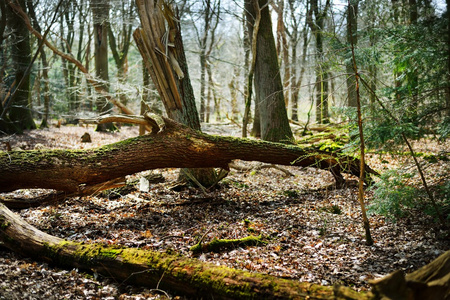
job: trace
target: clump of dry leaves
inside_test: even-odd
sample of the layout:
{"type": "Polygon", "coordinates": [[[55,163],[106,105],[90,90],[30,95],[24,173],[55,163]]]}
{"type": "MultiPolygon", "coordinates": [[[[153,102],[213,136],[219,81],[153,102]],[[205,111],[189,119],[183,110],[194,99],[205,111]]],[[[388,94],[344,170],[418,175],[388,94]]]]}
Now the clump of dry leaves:
{"type": "MultiPolygon", "coordinates": [[[[351,184],[342,190],[329,187],[333,180],[329,172],[312,168],[283,167],[294,175],[289,176],[277,169],[269,168],[247,171],[232,170],[216,190],[205,193],[200,189],[191,187],[176,191],[172,187],[179,171],[172,169],[148,171],[162,174],[166,182],[150,185],[147,191],[136,191],[123,195],[114,194],[72,198],[56,205],[17,211],[27,222],[50,234],[70,240],[115,244],[161,251],[171,249],[188,256],[192,256],[189,248],[203,238],[205,242],[215,238],[232,239],[261,234],[268,241],[267,245],[233,249],[218,253],[205,253],[198,256],[200,260],[242,269],[326,285],[343,284],[359,289],[369,289],[369,279],[379,278],[399,268],[408,272],[423,266],[450,248],[447,233],[439,228],[430,217],[417,213],[412,217],[407,217],[396,223],[388,222],[382,217],[374,215],[370,217],[372,236],[375,241],[373,246],[366,246],[357,196],[357,185],[351,184]]],[[[148,290],[92,274],[82,273],[78,270],[63,270],[24,258],[0,247],[0,299],[152,299],[169,296],[165,291],[148,290]]],[[[98,146],[137,135],[137,128],[124,126],[118,134],[98,133],[92,129],[74,126],[29,132],[15,138],[14,148],[33,149],[38,144],[46,148],[64,148],[77,149],[98,146]],[[87,131],[91,136],[93,143],[81,143],[80,137],[87,131]]],[[[369,159],[370,167],[380,170],[410,163],[406,157],[372,155],[369,159]]],[[[230,126],[210,127],[206,131],[222,134],[237,133],[237,129],[230,126]]],[[[432,167],[448,174],[450,167],[448,162],[440,162],[432,167]]],[[[447,145],[425,144],[428,151],[438,151],[447,145]]],[[[248,167],[257,166],[257,162],[237,162],[248,167]]],[[[429,175],[436,174],[430,166],[427,170],[429,175]]],[[[366,201],[370,202],[371,196],[369,191],[366,201]]],[[[17,191],[24,194],[30,191],[17,191]]]]}

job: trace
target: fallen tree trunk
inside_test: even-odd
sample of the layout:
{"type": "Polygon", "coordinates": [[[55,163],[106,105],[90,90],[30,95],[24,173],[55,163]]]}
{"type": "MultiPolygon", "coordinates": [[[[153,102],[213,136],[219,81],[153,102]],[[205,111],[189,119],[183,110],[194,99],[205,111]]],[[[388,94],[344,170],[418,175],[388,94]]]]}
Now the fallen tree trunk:
{"type": "MultiPolygon", "coordinates": [[[[340,299],[335,295],[332,287],[278,278],[273,276],[232,269],[227,267],[202,262],[196,259],[183,257],[176,254],[97,244],[89,244],[70,242],[47,234],[35,228],[7,209],[4,205],[0,203],[0,239],[6,247],[20,254],[68,268],[77,268],[93,271],[108,277],[112,277],[118,282],[156,288],[187,296],[212,299],[340,299]]],[[[357,293],[349,288],[341,287],[340,290],[354,295],[354,299],[369,299],[365,293],[357,293]]]]}
{"type": "Polygon", "coordinates": [[[163,168],[202,168],[217,167],[228,169],[228,163],[235,159],[265,162],[275,164],[300,166],[305,167],[315,167],[328,170],[332,173],[338,184],[343,182],[342,172],[358,175],[359,169],[359,163],[357,159],[350,157],[339,157],[331,153],[289,145],[231,137],[213,136],[196,131],[166,118],[154,118],[149,120],[156,133],[140,136],[94,149],[78,150],[40,150],[0,152],[0,192],[6,192],[24,188],[45,188],[68,192],[85,194],[91,190],[93,186],[145,170],[163,168]]]}

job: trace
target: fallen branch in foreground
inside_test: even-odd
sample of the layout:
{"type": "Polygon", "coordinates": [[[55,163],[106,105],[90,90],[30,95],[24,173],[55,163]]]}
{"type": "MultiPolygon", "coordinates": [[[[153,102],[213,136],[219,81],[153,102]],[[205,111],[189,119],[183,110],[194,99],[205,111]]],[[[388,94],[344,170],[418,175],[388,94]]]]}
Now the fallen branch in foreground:
{"type": "MultiPolygon", "coordinates": [[[[272,276],[244,271],[202,262],[196,259],[183,257],[169,252],[163,253],[153,251],[131,248],[71,242],[49,235],[35,228],[7,209],[4,205],[0,203],[0,239],[6,247],[20,254],[68,268],[77,268],[94,271],[107,277],[112,277],[118,282],[156,288],[187,296],[220,299],[337,299],[334,294],[333,287],[279,278],[272,276]]],[[[348,288],[340,288],[357,296],[353,299],[368,299],[365,293],[358,293],[348,288]]]]}
{"type": "Polygon", "coordinates": [[[191,258],[186,258],[170,252],[163,253],[139,249],[97,244],[87,244],[67,241],[47,234],[30,225],[0,203],[0,241],[2,245],[22,255],[27,256],[63,267],[90,270],[108,277],[112,277],[118,282],[161,289],[186,296],[219,299],[359,299],[406,299],[417,300],[448,299],[450,295],[450,251],[446,252],[429,264],[405,276],[401,271],[397,271],[379,280],[372,281],[372,292],[357,292],[348,287],[342,286],[331,287],[293,280],[284,279],[268,275],[239,270],[204,262],[191,258]]]}
{"type": "Polygon", "coordinates": [[[264,245],[268,243],[263,240],[263,236],[248,236],[243,238],[237,239],[219,239],[215,238],[210,242],[204,243],[200,242],[190,248],[191,251],[195,254],[206,252],[220,252],[227,249],[233,249],[239,247],[245,247],[249,246],[264,245]]]}

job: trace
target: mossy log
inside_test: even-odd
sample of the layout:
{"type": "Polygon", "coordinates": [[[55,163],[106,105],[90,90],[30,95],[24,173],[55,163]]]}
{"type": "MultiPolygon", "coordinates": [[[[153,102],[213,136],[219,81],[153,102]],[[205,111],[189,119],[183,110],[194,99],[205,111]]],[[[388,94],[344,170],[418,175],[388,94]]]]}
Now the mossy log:
{"type": "MultiPolygon", "coordinates": [[[[164,118],[164,127],[159,126],[155,133],[132,138],[116,143],[93,149],[79,150],[40,150],[0,152],[0,192],[7,192],[23,188],[45,188],[72,193],[80,193],[85,194],[100,184],[138,172],[151,169],[166,168],[206,168],[217,167],[228,169],[228,163],[235,159],[264,162],[273,164],[290,165],[305,167],[314,167],[328,170],[332,173],[338,184],[343,183],[342,172],[359,175],[359,162],[356,158],[337,156],[328,152],[309,149],[291,145],[239,138],[216,136],[208,135],[194,130],[168,119],[164,118]]],[[[376,173],[367,167],[367,173],[376,173]]]]}
{"type": "MultiPolygon", "coordinates": [[[[187,258],[168,252],[164,253],[140,249],[71,242],[49,235],[31,226],[0,203],[0,239],[6,247],[23,255],[28,256],[67,268],[77,268],[93,271],[108,277],[112,277],[118,282],[162,289],[173,293],[195,298],[212,299],[345,299],[335,296],[333,287],[278,278],[273,276],[244,271],[202,262],[193,258],[187,258]]],[[[358,297],[352,299],[368,299],[368,295],[351,291],[350,293],[358,297]]],[[[343,288],[347,293],[350,289],[343,288]]]]}
{"type": "Polygon", "coordinates": [[[248,236],[243,238],[237,239],[219,239],[215,238],[210,242],[204,243],[200,242],[190,248],[191,251],[195,254],[206,252],[220,252],[226,249],[241,247],[260,245],[264,245],[268,243],[263,240],[262,236],[248,236]]]}

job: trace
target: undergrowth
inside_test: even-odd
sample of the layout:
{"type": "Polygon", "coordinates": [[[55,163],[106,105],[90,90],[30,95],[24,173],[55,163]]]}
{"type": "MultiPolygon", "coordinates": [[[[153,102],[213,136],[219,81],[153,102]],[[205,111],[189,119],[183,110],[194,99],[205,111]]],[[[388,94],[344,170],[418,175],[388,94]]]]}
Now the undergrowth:
{"type": "MultiPolygon", "coordinates": [[[[373,199],[368,207],[369,214],[379,214],[394,222],[411,214],[412,210],[420,210],[437,220],[437,216],[436,211],[429,202],[423,188],[419,188],[407,183],[415,174],[397,169],[384,172],[380,177],[380,179],[371,189],[374,193],[373,199]]],[[[440,212],[450,220],[450,179],[441,184],[434,189],[435,196],[439,207],[440,212]]]]}

